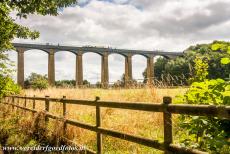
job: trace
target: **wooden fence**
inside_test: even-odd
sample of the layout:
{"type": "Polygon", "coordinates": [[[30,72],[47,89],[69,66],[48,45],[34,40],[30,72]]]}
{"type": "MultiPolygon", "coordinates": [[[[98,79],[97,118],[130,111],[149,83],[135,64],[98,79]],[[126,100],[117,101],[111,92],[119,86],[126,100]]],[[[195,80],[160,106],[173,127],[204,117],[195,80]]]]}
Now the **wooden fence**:
{"type": "Polygon", "coordinates": [[[179,104],[171,104],[173,100],[169,97],[164,97],[162,104],[139,103],[123,102],[118,102],[100,101],[98,96],[95,101],[85,100],[79,100],[67,99],[63,96],[64,97],[60,99],[56,98],[50,98],[49,96],[43,97],[37,97],[9,96],[1,100],[1,103],[7,104],[24,110],[34,112],[32,113],[39,112],[35,108],[36,103],[34,102],[37,100],[45,102],[45,114],[47,118],[57,119],[64,119],[65,125],[67,124],[75,126],[92,131],[96,132],[97,136],[97,151],[87,150],[88,153],[95,153],[102,154],[102,135],[106,135],[121,139],[132,142],[164,151],[165,154],[176,153],[201,154],[206,152],[199,151],[194,149],[189,149],[175,145],[173,144],[172,127],[172,114],[180,114],[200,116],[209,116],[222,118],[226,119],[230,119],[230,106],[199,105],[179,104]],[[157,112],[163,112],[164,130],[164,142],[159,142],[158,140],[154,140],[117,131],[116,131],[101,127],[101,114],[100,109],[103,107],[110,108],[114,108],[134,110],[142,111],[157,112]],[[78,121],[72,120],[66,118],[66,104],[74,104],[92,106],[96,106],[96,125],[87,124],[78,121]],[[49,110],[51,102],[59,102],[63,104],[63,114],[61,117],[50,113],[49,110]],[[24,106],[20,106],[15,99],[24,99],[24,106]],[[27,107],[27,103],[26,100],[32,100],[32,109],[27,107]]]}

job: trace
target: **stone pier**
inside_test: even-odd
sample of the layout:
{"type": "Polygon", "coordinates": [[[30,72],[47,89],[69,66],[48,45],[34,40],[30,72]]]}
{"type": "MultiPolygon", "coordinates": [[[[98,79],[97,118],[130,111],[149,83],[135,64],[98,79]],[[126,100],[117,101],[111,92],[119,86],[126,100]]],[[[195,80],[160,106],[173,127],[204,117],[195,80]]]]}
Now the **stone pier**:
{"type": "Polygon", "coordinates": [[[147,57],[147,71],[146,69],[147,73],[147,82],[150,86],[151,85],[154,83],[154,56],[153,55],[149,55],[151,56],[147,57]]]}
{"type": "Polygon", "coordinates": [[[129,86],[132,80],[132,56],[133,55],[129,54],[125,57],[125,86],[129,86]]]}
{"type": "Polygon", "coordinates": [[[54,50],[50,49],[49,53],[48,54],[48,81],[51,86],[55,86],[55,63],[54,50]]]}
{"type": "Polygon", "coordinates": [[[102,55],[101,60],[101,83],[103,88],[107,88],[109,84],[109,77],[108,62],[108,52],[106,52],[102,55]]]}
{"type": "Polygon", "coordinates": [[[24,87],[24,54],[25,50],[22,48],[18,48],[17,51],[18,55],[18,59],[17,72],[17,81],[18,85],[20,85],[23,89],[24,87]]]}
{"type": "Polygon", "coordinates": [[[82,56],[82,52],[78,52],[76,56],[76,86],[81,87],[83,84],[83,71],[82,56]]]}

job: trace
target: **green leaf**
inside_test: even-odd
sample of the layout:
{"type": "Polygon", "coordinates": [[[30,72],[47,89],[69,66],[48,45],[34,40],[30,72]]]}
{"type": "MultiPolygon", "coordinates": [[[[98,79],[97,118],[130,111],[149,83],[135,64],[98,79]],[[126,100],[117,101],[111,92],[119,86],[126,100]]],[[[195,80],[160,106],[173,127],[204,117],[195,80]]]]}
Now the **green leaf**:
{"type": "Polygon", "coordinates": [[[227,53],[230,54],[230,46],[228,46],[227,53]]]}
{"type": "Polygon", "coordinates": [[[215,51],[220,49],[221,48],[221,44],[217,43],[216,44],[212,44],[211,49],[215,51]]]}
{"type": "Polygon", "coordinates": [[[221,61],[222,64],[226,64],[225,65],[230,63],[230,59],[228,58],[222,58],[221,61]]]}

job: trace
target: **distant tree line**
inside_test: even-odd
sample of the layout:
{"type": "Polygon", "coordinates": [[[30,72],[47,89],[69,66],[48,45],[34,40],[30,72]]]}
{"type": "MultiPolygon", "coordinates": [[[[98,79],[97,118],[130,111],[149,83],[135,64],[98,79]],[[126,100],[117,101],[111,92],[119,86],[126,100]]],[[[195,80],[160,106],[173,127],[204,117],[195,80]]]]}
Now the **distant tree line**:
{"type": "MultiPolygon", "coordinates": [[[[31,73],[26,79],[24,83],[26,89],[27,88],[38,89],[42,90],[43,89],[47,89],[49,86],[48,79],[47,75],[43,75],[35,73],[31,73]]],[[[74,88],[76,85],[76,81],[74,80],[58,80],[60,81],[55,81],[55,86],[59,88],[74,88]]],[[[88,86],[90,85],[90,82],[86,80],[84,80],[83,83],[83,85],[88,86]]]]}

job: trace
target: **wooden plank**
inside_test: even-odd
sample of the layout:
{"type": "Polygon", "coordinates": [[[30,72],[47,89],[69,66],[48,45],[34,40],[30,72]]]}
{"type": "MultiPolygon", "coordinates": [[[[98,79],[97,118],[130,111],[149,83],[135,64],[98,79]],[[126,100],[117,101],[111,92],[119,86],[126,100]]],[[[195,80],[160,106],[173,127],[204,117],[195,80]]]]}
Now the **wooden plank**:
{"type": "Polygon", "coordinates": [[[168,106],[169,113],[170,112],[176,114],[184,114],[188,115],[203,116],[209,116],[223,118],[230,119],[230,106],[223,106],[205,105],[193,105],[185,104],[187,105],[181,104],[172,104],[168,106]]]}
{"type": "Polygon", "coordinates": [[[66,123],[71,125],[79,127],[85,129],[92,131],[95,131],[96,133],[97,128],[96,130],[96,126],[95,126],[88,124],[80,122],[74,120],[66,119],[66,123]]]}
{"type": "Polygon", "coordinates": [[[32,109],[26,108],[15,104],[4,102],[3,103],[8,105],[12,105],[16,107],[27,111],[34,112],[35,113],[39,111],[37,111],[32,109]]]}
{"type": "MultiPolygon", "coordinates": [[[[197,116],[211,116],[220,117],[228,119],[230,119],[230,106],[223,106],[205,105],[201,105],[181,104],[170,104],[168,108],[169,112],[176,114],[196,115],[197,116]]],[[[158,112],[163,112],[164,108],[162,104],[142,103],[121,102],[120,102],[100,101],[100,107],[105,107],[114,108],[125,109],[136,110],[158,112]]],[[[62,99],[53,98],[49,98],[50,101],[55,102],[64,102],[68,104],[76,104],[83,105],[96,106],[96,105],[95,101],[86,100],[62,99]]],[[[38,97],[34,98],[37,100],[44,100],[47,98],[38,97]]],[[[18,96],[14,96],[12,97],[19,98],[26,98],[24,97],[18,96]]],[[[33,97],[27,97],[27,99],[34,99],[33,97]]]]}
{"type": "MultiPolygon", "coordinates": [[[[33,100],[34,98],[34,97],[30,97],[26,96],[28,97],[20,96],[6,96],[9,97],[19,98],[22,99],[27,98],[29,100],[33,100]]],[[[35,97],[36,98],[34,99],[43,101],[47,98],[43,97],[35,97]]]]}
{"type": "MultiPolygon", "coordinates": [[[[175,114],[181,114],[192,115],[203,116],[207,115],[208,116],[214,116],[221,117],[225,118],[230,119],[230,106],[219,106],[207,105],[203,105],[177,104],[170,104],[168,108],[169,108],[168,111],[175,114]]],[[[106,107],[113,108],[126,109],[135,110],[146,111],[159,112],[163,112],[164,108],[162,104],[138,103],[117,102],[111,102],[103,101],[99,101],[100,103],[100,107],[106,107]]],[[[64,100],[66,103],[71,104],[87,105],[92,106],[96,106],[96,103],[92,101],[82,100],[64,100]]]]}
{"type": "Polygon", "coordinates": [[[74,104],[83,105],[92,106],[96,106],[96,103],[94,101],[88,100],[80,100],[68,99],[62,100],[62,99],[59,101],[63,102],[63,101],[67,103],[68,104],[74,104]]]}
{"type": "MultiPolygon", "coordinates": [[[[121,102],[113,102],[101,101],[97,101],[100,103],[100,107],[107,107],[114,108],[127,109],[136,110],[149,111],[162,112],[163,110],[163,106],[161,104],[157,104],[137,103],[121,102]]],[[[96,106],[96,103],[94,101],[82,100],[77,100],[65,99],[67,100],[62,100],[60,101],[64,101],[68,104],[77,104],[81,105],[96,106]]]]}

